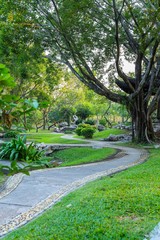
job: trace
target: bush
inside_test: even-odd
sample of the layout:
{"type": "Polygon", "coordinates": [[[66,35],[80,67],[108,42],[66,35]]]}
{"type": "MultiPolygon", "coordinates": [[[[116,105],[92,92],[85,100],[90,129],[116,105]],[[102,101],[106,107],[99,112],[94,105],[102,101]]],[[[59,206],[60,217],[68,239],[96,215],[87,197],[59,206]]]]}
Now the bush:
{"type": "Polygon", "coordinates": [[[100,125],[106,126],[106,122],[107,123],[105,119],[100,119],[99,122],[100,125]]]}
{"type": "Polygon", "coordinates": [[[86,138],[92,138],[94,133],[96,132],[94,131],[96,131],[94,127],[86,127],[88,128],[83,128],[81,131],[82,136],[84,136],[86,138]]]}
{"type": "Polygon", "coordinates": [[[15,138],[19,135],[19,131],[18,131],[10,130],[12,131],[8,131],[4,134],[4,138],[15,138]]]}
{"type": "Polygon", "coordinates": [[[81,123],[82,123],[83,120],[79,118],[75,123],[77,125],[81,123]]]}
{"type": "Polygon", "coordinates": [[[33,142],[28,145],[26,145],[26,136],[22,137],[19,136],[17,139],[13,139],[9,142],[8,143],[4,143],[2,147],[0,149],[0,158],[4,159],[8,159],[11,161],[15,161],[13,160],[20,161],[24,161],[28,162],[37,161],[41,158],[43,152],[38,150],[33,142]]]}
{"type": "Polygon", "coordinates": [[[75,133],[79,136],[81,136],[81,130],[84,128],[79,127],[77,129],[76,127],[75,133]]]}
{"type": "Polygon", "coordinates": [[[95,120],[91,119],[88,119],[84,122],[87,124],[91,125],[95,125],[95,120]]]}
{"type": "Polygon", "coordinates": [[[75,131],[78,136],[82,136],[82,133],[81,132],[83,128],[86,128],[91,126],[89,124],[81,123],[80,123],[76,129],[75,131]]]}
{"type": "Polygon", "coordinates": [[[75,131],[78,136],[84,136],[86,138],[92,138],[94,133],[96,130],[96,128],[95,127],[88,124],[87,124],[81,123],[83,124],[79,124],[77,129],[75,131]]]}

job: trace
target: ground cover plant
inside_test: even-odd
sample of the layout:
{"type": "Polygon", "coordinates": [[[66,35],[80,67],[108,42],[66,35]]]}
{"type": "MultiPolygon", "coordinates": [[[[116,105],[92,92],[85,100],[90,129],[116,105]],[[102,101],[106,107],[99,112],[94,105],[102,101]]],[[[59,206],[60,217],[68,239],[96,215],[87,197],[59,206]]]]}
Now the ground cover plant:
{"type": "Polygon", "coordinates": [[[61,166],[69,166],[81,164],[95,162],[107,159],[107,158],[116,153],[116,150],[111,148],[94,149],[89,147],[84,147],[86,148],[72,148],[63,150],[53,153],[54,160],[55,159],[63,162],[59,165],[61,166]]]}
{"type": "Polygon", "coordinates": [[[160,176],[160,163],[159,159],[160,149],[153,149],[151,153],[149,160],[143,164],[139,165],[113,176],[101,178],[101,179],[88,184],[82,188],[66,196],[63,200],[47,211],[41,216],[25,226],[13,232],[5,237],[4,240],[19,239],[19,240],[28,239],[39,239],[50,240],[55,239],[62,240],[79,239],[102,240],[109,239],[124,240],[143,240],[146,234],[148,234],[155,226],[159,221],[160,209],[159,200],[160,192],[159,188],[160,176]]]}

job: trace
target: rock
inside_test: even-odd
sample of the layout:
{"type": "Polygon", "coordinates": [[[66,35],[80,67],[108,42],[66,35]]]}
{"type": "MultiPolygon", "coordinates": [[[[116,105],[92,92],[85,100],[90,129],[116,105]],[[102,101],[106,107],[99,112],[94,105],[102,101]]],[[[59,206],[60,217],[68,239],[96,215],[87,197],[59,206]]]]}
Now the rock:
{"type": "Polygon", "coordinates": [[[99,126],[97,127],[99,131],[101,131],[105,130],[105,126],[101,125],[97,125],[99,126]]]}
{"type": "Polygon", "coordinates": [[[131,136],[125,134],[115,135],[110,134],[108,138],[104,138],[104,141],[130,141],[131,140],[131,136]]]}
{"type": "Polygon", "coordinates": [[[60,129],[56,127],[56,128],[53,129],[53,132],[60,133],[60,129]]]}
{"type": "Polygon", "coordinates": [[[59,124],[59,128],[63,127],[68,126],[68,123],[66,122],[62,122],[60,123],[59,124]]]}
{"type": "Polygon", "coordinates": [[[70,125],[72,126],[67,126],[60,128],[60,132],[73,131],[77,128],[77,125],[70,125]]]}
{"type": "Polygon", "coordinates": [[[0,138],[4,138],[5,133],[0,133],[0,138]]]}
{"type": "Polygon", "coordinates": [[[127,126],[121,123],[119,124],[118,124],[112,127],[118,129],[123,129],[132,130],[132,126],[131,125],[127,125],[127,126]]]}

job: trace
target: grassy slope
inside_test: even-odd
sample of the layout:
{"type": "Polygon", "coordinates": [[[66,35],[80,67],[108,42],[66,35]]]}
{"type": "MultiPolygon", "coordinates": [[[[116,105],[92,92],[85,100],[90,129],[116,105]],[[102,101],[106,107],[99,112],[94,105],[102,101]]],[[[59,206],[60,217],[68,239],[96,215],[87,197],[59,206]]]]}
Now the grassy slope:
{"type": "MultiPolygon", "coordinates": [[[[99,140],[106,138],[111,134],[116,135],[128,133],[126,130],[117,129],[111,128],[113,129],[108,129],[100,132],[96,131],[98,132],[94,133],[93,138],[93,140],[97,140],[101,139],[99,140]]],[[[79,138],[85,139],[84,138],[84,137],[76,135],[74,135],[74,137],[79,138]]]]}
{"type": "Polygon", "coordinates": [[[160,211],[160,206],[159,202],[160,196],[160,190],[159,186],[160,178],[160,162],[159,158],[160,150],[156,149],[151,151],[151,158],[145,163],[115,175],[112,177],[106,177],[88,184],[82,188],[66,196],[62,201],[58,203],[37,219],[18,230],[10,234],[4,239],[8,240],[15,239],[22,240],[27,239],[42,240],[79,240],[83,239],[96,240],[140,240],[144,239],[145,234],[150,232],[159,221],[160,211]]]}
{"type": "Polygon", "coordinates": [[[83,141],[75,140],[70,140],[62,138],[60,137],[63,136],[64,136],[64,134],[60,134],[48,133],[45,132],[45,133],[41,131],[42,132],[36,133],[27,133],[27,140],[30,141],[34,141],[39,143],[40,142],[47,143],[51,143],[55,144],[53,143],[66,144],[75,144],[84,143],[83,141]]]}
{"type": "Polygon", "coordinates": [[[112,128],[114,129],[108,129],[100,132],[96,132],[94,135],[94,139],[101,139],[106,138],[111,134],[115,135],[124,134],[126,133],[126,130],[116,129],[112,128]]]}
{"type": "Polygon", "coordinates": [[[54,157],[57,159],[57,157],[60,161],[64,162],[59,166],[69,166],[81,164],[87,163],[94,162],[106,159],[108,157],[116,153],[116,150],[111,148],[95,149],[87,147],[85,148],[72,148],[59,151],[54,153],[53,156],[54,157]]]}

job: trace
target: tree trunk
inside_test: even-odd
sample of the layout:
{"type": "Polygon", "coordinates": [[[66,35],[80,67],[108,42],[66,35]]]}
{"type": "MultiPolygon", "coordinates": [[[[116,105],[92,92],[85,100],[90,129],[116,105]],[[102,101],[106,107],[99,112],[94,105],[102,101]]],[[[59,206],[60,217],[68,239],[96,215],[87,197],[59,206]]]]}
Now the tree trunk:
{"type": "Polygon", "coordinates": [[[43,114],[43,130],[47,129],[46,128],[46,111],[44,109],[43,114]]]}
{"type": "Polygon", "coordinates": [[[27,126],[27,122],[26,113],[24,111],[23,119],[23,123],[25,130],[28,130],[27,126]]]}
{"type": "Polygon", "coordinates": [[[139,143],[146,142],[150,142],[154,140],[154,133],[152,123],[151,116],[147,117],[148,116],[147,111],[148,110],[147,105],[144,101],[143,96],[143,94],[139,94],[141,95],[138,95],[134,104],[134,108],[132,114],[132,121],[135,128],[135,131],[132,131],[132,139],[139,143]]]}

